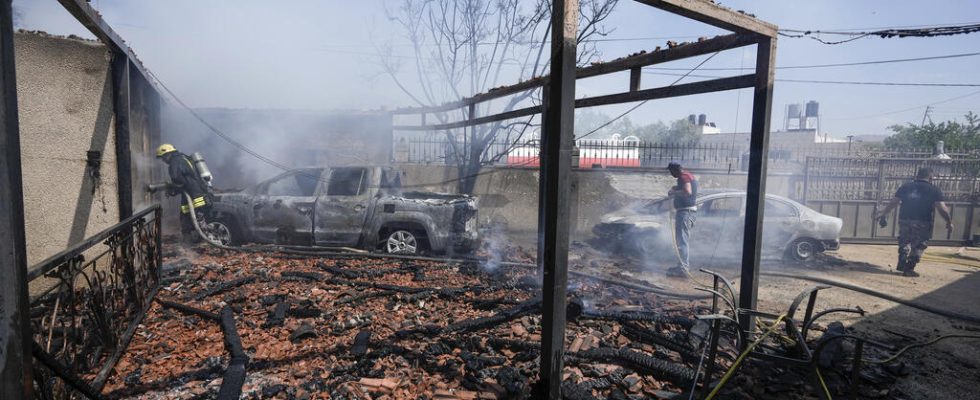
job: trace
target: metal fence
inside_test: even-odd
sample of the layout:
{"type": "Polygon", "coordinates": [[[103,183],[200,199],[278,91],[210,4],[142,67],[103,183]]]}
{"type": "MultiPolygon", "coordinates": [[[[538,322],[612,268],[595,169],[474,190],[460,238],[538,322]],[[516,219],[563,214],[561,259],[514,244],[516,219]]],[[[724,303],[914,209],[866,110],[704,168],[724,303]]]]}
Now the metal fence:
{"type": "Polygon", "coordinates": [[[36,361],[34,377],[36,397],[48,399],[78,398],[82,395],[89,397],[100,391],[113,368],[125,351],[138,325],[147,311],[160,285],[161,249],[161,207],[155,205],[40,263],[27,272],[31,291],[30,316],[33,335],[33,355],[36,361]]]}
{"type": "MultiPolygon", "coordinates": [[[[632,140],[578,140],[576,144],[574,166],[581,168],[632,168],[661,167],[672,161],[677,161],[691,168],[737,171],[748,169],[748,147],[741,144],[715,143],[699,144],[681,144],[648,142],[632,140]]],[[[933,155],[932,150],[925,148],[875,148],[864,146],[848,147],[846,143],[826,144],[776,145],[769,147],[769,169],[782,172],[802,172],[807,158],[811,156],[869,158],[927,158],[933,155]]],[[[405,138],[395,144],[395,161],[400,162],[427,164],[454,164],[463,151],[460,145],[454,146],[444,138],[405,138]]],[[[492,142],[482,159],[485,164],[503,166],[538,166],[537,159],[541,143],[535,139],[506,143],[492,142]]],[[[949,152],[954,158],[967,155],[949,152]]]]}
{"type": "Polygon", "coordinates": [[[890,225],[882,230],[874,221],[873,215],[892,198],[898,187],[912,179],[920,167],[932,168],[934,173],[933,183],[943,191],[956,227],[953,232],[947,232],[941,218],[934,223],[933,242],[943,244],[960,244],[972,240],[977,217],[975,211],[980,195],[980,159],[914,159],[811,157],[806,161],[804,181],[803,202],[821,213],[836,216],[845,220],[841,235],[843,241],[862,243],[892,242],[897,238],[896,214],[889,215],[890,225]]]}

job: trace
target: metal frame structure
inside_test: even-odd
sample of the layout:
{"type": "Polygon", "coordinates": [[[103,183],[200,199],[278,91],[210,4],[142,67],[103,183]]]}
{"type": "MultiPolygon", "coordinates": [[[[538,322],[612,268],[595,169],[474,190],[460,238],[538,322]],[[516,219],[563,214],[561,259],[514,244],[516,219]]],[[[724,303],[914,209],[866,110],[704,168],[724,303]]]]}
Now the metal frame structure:
{"type": "MultiPolygon", "coordinates": [[[[393,115],[418,115],[421,123],[414,125],[393,125],[395,131],[433,131],[460,128],[542,113],[542,145],[540,163],[539,214],[539,257],[543,282],[542,360],[538,396],[556,399],[561,397],[561,377],[564,346],[567,269],[569,202],[567,198],[571,166],[574,108],[615,104],[747,88],[754,88],[747,191],[747,205],[744,235],[739,309],[756,308],[767,160],[777,27],[749,16],[706,1],[692,0],[635,0],[647,5],[733,32],[727,35],[581,68],[575,68],[575,53],[578,22],[578,0],[554,0],[552,5],[551,71],[548,75],[438,106],[406,108],[393,111],[393,115]],[[756,70],[751,74],[640,90],[641,67],[752,45],[757,47],[756,70]],[[471,112],[465,120],[436,124],[426,124],[426,114],[439,113],[463,108],[474,109],[473,105],[543,87],[542,106],[534,106],[486,116],[475,116],[471,112]],[[621,93],[576,99],[574,92],[576,79],[630,71],[629,90],[621,93]]],[[[751,317],[741,320],[744,330],[751,330],[751,317]]]]}
{"type": "MultiPolygon", "coordinates": [[[[0,111],[0,124],[3,130],[0,140],[0,266],[0,398],[33,398],[32,333],[29,317],[28,286],[19,130],[13,41],[12,0],[0,0],[0,111]]],[[[121,38],[85,0],[59,0],[66,10],[108,47],[112,57],[111,70],[113,88],[118,186],[117,190],[120,220],[125,222],[135,218],[133,206],[133,168],[131,130],[135,118],[149,123],[151,141],[159,140],[159,90],[148,72],[121,38]],[[134,84],[139,85],[138,90],[142,97],[136,100],[138,107],[134,111],[132,94],[134,84]]],[[[121,245],[123,258],[134,258],[132,238],[127,238],[121,245]]]]}

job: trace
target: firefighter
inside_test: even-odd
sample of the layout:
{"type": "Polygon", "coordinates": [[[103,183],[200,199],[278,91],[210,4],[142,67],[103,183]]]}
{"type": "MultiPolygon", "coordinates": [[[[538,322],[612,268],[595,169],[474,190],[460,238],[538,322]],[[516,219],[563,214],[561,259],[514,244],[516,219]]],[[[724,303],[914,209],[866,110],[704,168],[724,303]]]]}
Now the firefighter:
{"type": "Polygon", "coordinates": [[[198,216],[198,220],[203,230],[206,225],[204,221],[210,217],[211,199],[207,184],[197,170],[193,161],[190,157],[180,152],[171,144],[162,144],[157,148],[156,156],[168,164],[168,170],[171,181],[167,186],[167,196],[179,196],[181,200],[180,215],[182,237],[185,244],[199,241],[200,237],[196,234],[184,191],[190,196],[198,216]]]}

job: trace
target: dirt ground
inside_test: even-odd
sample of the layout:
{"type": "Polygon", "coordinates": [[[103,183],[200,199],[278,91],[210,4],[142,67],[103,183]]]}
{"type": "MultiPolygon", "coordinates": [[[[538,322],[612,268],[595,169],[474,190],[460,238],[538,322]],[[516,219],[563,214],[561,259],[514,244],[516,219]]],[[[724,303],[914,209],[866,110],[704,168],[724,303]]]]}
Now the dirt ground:
{"type": "MultiPolygon", "coordinates": [[[[916,270],[922,275],[916,278],[904,277],[895,270],[896,250],[895,245],[843,245],[840,250],[807,264],[789,264],[781,262],[764,262],[759,285],[759,309],[778,314],[786,311],[793,299],[803,290],[816,284],[802,280],[765,276],[764,272],[771,271],[821,277],[858,285],[939,308],[980,318],[976,305],[980,299],[980,248],[930,247],[916,270]]],[[[902,358],[909,372],[886,390],[862,389],[862,397],[905,399],[956,399],[979,398],[975,390],[980,381],[980,339],[950,338],[927,347],[909,350],[902,358]]],[[[842,307],[850,308],[859,307],[868,312],[864,317],[854,314],[833,314],[820,321],[825,326],[836,319],[860,335],[899,347],[949,334],[980,335],[980,325],[954,320],[845,289],[833,288],[820,291],[814,310],[842,307]]],[[[683,292],[694,288],[691,283],[665,277],[660,269],[633,274],[638,278],[683,292]]],[[[738,275],[737,262],[725,265],[714,265],[710,268],[729,276],[738,275]]]]}

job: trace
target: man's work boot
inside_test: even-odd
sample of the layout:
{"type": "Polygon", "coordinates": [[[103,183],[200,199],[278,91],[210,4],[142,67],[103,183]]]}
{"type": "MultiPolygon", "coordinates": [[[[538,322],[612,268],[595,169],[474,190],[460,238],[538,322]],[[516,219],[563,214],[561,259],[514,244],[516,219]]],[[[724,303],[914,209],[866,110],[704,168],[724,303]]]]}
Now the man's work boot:
{"type": "Polygon", "coordinates": [[[903,272],[906,270],[908,261],[908,256],[900,250],[899,253],[898,262],[896,268],[899,272],[903,272]]]}
{"type": "Polygon", "coordinates": [[[920,274],[911,269],[908,269],[904,270],[902,275],[905,277],[918,277],[921,275],[920,274]]]}

